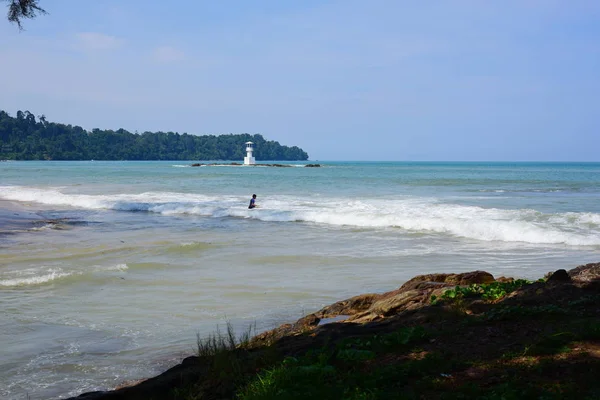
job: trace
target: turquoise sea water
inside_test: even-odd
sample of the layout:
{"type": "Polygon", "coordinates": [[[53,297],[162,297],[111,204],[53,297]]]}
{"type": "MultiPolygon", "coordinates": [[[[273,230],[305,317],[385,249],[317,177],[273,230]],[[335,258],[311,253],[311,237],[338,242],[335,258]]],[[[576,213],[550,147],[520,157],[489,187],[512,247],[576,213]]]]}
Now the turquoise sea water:
{"type": "Polygon", "coordinates": [[[218,166],[190,167],[191,162],[0,162],[0,200],[8,200],[36,214],[40,221],[23,230],[8,232],[0,226],[0,350],[0,398],[59,398],[90,390],[107,389],[128,380],[148,377],[165,369],[192,353],[197,333],[207,334],[228,320],[240,330],[255,322],[259,330],[271,328],[338,300],[361,293],[391,291],[416,274],[484,269],[494,274],[537,279],[548,271],[600,260],[600,163],[418,163],[322,162],[323,168],[304,168],[300,162],[288,168],[218,166]],[[259,210],[246,209],[251,193],[257,193],[259,210]]]}

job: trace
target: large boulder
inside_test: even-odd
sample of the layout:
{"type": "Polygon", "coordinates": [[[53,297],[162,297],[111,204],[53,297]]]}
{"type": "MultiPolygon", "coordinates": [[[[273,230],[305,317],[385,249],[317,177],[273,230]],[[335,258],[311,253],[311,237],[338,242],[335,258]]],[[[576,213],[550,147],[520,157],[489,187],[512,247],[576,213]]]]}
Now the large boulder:
{"type": "Polygon", "coordinates": [[[309,329],[318,325],[321,319],[314,314],[310,314],[300,319],[293,325],[293,329],[296,330],[300,331],[304,330],[309,329]]]}
{"type": "Polygon", "coordinates": [[[358,322],[363,323],[391,316],[406,311],[414,310],[430,304],[431,296],[434,295],[440,296],[447,288],[466,285],[491,283],[495,281],[492,275],[484,271],[473,271],[459,274],[433,274],[421,275],[411,279],[404,284],[398,289],[390,292],[385,293],[374,299],[372,305],[367,309],[354,315],[346,321],[351,322],[358,322]]]}
{"type": "Polygon", "coordinates": [[[396,314],[400,312],[419,308],[427,304],[430,297],[429,295],[431,291],[430,289],[419,290],[414,288],[413,290],[403,291],[398,291],[393,295],[389,295],[382,298],[377,301],[367,310],[365,312],[359,313],[347,320],[350,322],[368,322],[396,314]]]}
{"type": "Polygon", "coordinates": [[[287,335],[301,333],[315,328],[320,329],[320,320],[334,318],[340,316],[348,316],[342,322],[364,323],[392,316],[403,312],[417,309],[430,304],[432,295],[440,296],[447,289],[459,285],[464,286],[474,284],[482,284],[494,282],[494,278],[491,274],[484,271],[473,271],[459,274],[435,274],[421,275],[413,278],[395,290],[381,294],[364,294],[334,303],[300,319],[293,324],[286,324],[257,336],[254,340],[261,343],[267,343],[287,335]]]}
{"type": "Polygon", "coordinates": [[[340,315],[353,315],[365,311],[371,307],[373,303],[384,295],[378,294],[363,294],[345,300],[339,301],[323,308],[315,313],[313,314],[319,318],[331,318],[340,315]]]}
{"type": "Polygon", "coordinates": [[[329,305],[314,313],[304,316],[292,324],[284,324],[276,328],[260,334],[256,336],[252,339],[253,346],[268,344],[273,342],[285,336],[302,333],[317,327],[322,319],[334,318],[341,315],[346,316],[351,316],[363,312],[371,307],[374,301],[382,297],[380,294],[363,294],[329,305]]]}
{"type": "Polygon", "coordinates": [[[589,283],[595,281],[600,281],[600,263],[590,263],[588,264],[582,265],[568,271],[568,274],[572,280],[577,282],[584,283],[589,283]]]}
{"type": "Polygon", "coordinates": [[[570,283],[572,280],[570,276],[567,272],[567,271],[563,269],[559,269],[553,273],[548,277],[547,281],[551,283],[570,283]]]}
{"type": "Polygon", "coordinates": [[[476,284],[485,284],[494,282],[495,280],[492,274],[484,271],[474,271],[458,274],[434,274],[420,275],[413,278],[408,281],[400,287],[400,290],[408,290],[420,287],[425,282],[431,282],[443,284],[446,286],[457,286],[476,284]]]}

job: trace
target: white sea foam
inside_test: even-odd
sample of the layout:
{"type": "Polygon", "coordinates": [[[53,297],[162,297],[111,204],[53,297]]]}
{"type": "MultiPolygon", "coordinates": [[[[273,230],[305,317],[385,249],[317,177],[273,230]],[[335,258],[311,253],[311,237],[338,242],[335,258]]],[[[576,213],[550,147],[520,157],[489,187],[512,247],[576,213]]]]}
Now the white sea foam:
{"type": "Polygon", "coordinates": [[[124,271],[128,269],[128,268],[127,264],[123,263],[124,264],[119,264],[106,267],[99,267],[100,270],[113,271],[124,271]]]}
{"type": "Polygon", "coordinates": [[[125,272],[128,268],[127,264],[108,265],[110,266],[100,265],[92,266],[83,271],[66,271],[58,267],[50,267],[32,268],[9,272],[0,275],[0,287],[34,286],[41,285],[56,281],[68,277],[91,275],[108,271],[125,272]]]}
{"type": "Polygon", "coordinates": [[[527,188],[524,189],[513,189],[509,190],[503,189],[480,189],[476,191],[480,192],[505,193],[511,192],[509,193],[527,193],[531,192],[538,193],[555,193],[567,191],[565,189],[557,188],[545,188],[543,189],[527,188]]]}
{"type": "Polygon", "coordinates": [[[212,196],[167,192],[149,192],[138,194],[96,195],[66,194],[56,189],[41,189],[25,187],[0,187],[0,198],[17,201],[39,202],[44,204],[70,206],[87,209],[105,209],[127,211],[144,211],[169,215],[188,214],[219,218],[224,217],[238,217],[274,222],[304,222],[340,226],[353,226],[369,228],[397,228],[412,232],[432,232],[477,240],[490,241],[521,242],[539,244],[562,244],[578,246],[600,246],[600,214],[571,212],[548,214],[529,209],[509,209],[487,208],[440,202],[436,199],[404,196],[385,199],[373,198],[363,198],[360,202],[337,198],[325,198],[316,203],[292,196],[279,196],[262,201],[259,209],[251,210],[246,209],[246,198],[239,196],[212,196]]]}
{"type": "Polygon", "coordinates": [[[590,213],[566,213],[564,214],[565,218],[571,218],[578,222],[579,223],[584,224],[588,224],[599,225],[600,227],[600,214],[590,213]]]}
{"type": "Polygon", "coordinates": [[[40,273],[30,270],[19,271],[22,276],[5,279],[0,279],[0,287],[8,287],[27,286],[44,284],[71,275],[71,273],[64,272],[59,268],[54,269],[49,269],[40,273]]]}

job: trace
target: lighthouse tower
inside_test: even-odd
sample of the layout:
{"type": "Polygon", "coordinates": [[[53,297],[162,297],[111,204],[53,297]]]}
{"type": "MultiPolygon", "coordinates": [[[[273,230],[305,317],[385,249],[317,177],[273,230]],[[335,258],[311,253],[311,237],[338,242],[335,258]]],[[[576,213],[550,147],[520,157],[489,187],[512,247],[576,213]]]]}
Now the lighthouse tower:
{"type": "Polygon", "coordinates": [[[252,154],[253,152],[253,142],[250,142],[250,141],[245,143],[246,147],[246,150],[247,154],[245,158],[244,156],[244,165],[254,165],[255,163],[255,159],[252,154]]]}

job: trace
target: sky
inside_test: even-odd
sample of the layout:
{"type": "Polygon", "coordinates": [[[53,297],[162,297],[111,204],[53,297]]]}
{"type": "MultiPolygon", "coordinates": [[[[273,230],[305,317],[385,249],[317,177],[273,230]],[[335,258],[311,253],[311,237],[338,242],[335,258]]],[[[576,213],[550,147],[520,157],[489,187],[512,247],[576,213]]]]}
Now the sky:
{"type": "Polygon", "coordinates": [[[49,14],[24,22],[24,32],[4,19],[0,21],[0,108],[14,116],[18,110],[26,110],[52,121],[92,128],[138,131],[170,131],[194,134],[259,133],[269,140],[303,148],[312,160],[433,161],[600,161],[600,1],[566,0],[340,0],[336,1],[236,0],[209,1],[199,0],[162,1],[132,0],[39,0],[49,14]]]}

